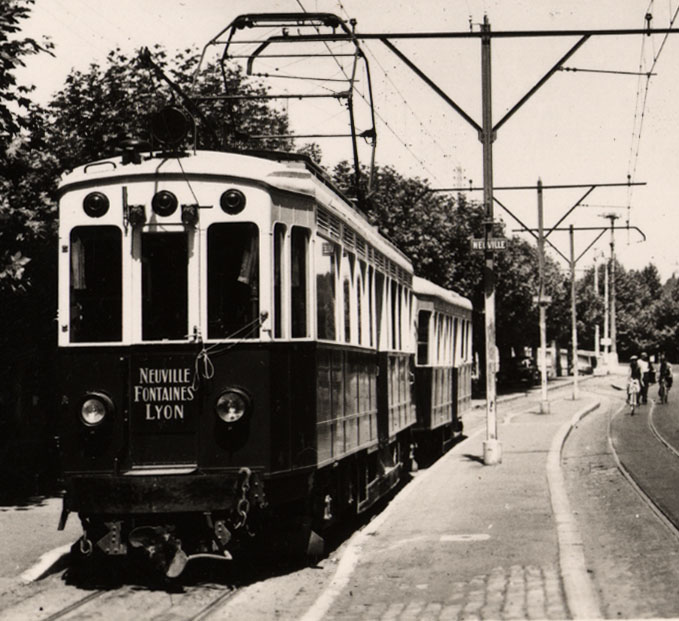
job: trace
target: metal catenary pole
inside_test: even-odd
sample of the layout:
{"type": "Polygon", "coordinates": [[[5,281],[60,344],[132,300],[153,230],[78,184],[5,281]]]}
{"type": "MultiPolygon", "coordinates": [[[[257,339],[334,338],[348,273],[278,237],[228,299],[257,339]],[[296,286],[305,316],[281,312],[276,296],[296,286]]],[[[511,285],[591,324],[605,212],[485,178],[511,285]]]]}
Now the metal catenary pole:
{"type": "Polygon", "coordinates": [[[609,310],[610,295],[609,297],[609,264],[606,260],[604,263],[604,353],[607,366],[609,362],[610,347],[609,310]]]}
{"type": "Polygon", "coordinates": [[[572,398],[575,400],[579,398],[578,373],[577,333],[576,299],[575,268],[576,261],[574,251],[574,230],[573,225],[569,225],[570,249],[570,264],[571,286],[571,308],[572,348],[573,381],[572,398]]]}
{"type": "Polygon", "coordinates": [[[611,234],[610,249],[611,247],[610,264],[610,350],[609,363],[614,366],[618,364],[618,358],[616,340],[616,314],[615,271],[615,241],[614,237],[615,225],[615,221],[619,216],[613,214],[609,214],[604,217],[610,219],[611,224],[610,228],[611,234]]]}
{"type": "MultiPolygon", "coordinates": [[[[481,136],[483,147],[483,166],[485,221],[484,307],[486,370],[486,436],[483,446],[483,459],[485,465],[494,465],[500,463],[502,458],[501,449],[497,431],[496,388],[497,357],[495,323],[495,280],[493,251],[489,242],[493,235],[493,170],[492,147],[494,135],[492,120],[491,65],[491,36],[484,36],[482,40],[481,58],[482,64],[482,129],[481,136]]],[[[487,35],[490,31],[490,25],[485,15],[481,30],[487,35]]]]}
{"type": "Polygon", "coordinates": [[[543,201],[542,181],[539,178],[537,184],[538,208],[538,244],[539,278],[538,298],[539,312],[540,350],[541,393],[540,412],[546,414],[550,412],[547,385],[546,336],[546,307],[548,302],[545,298],[545,267],[544,246],[543,201]]]}

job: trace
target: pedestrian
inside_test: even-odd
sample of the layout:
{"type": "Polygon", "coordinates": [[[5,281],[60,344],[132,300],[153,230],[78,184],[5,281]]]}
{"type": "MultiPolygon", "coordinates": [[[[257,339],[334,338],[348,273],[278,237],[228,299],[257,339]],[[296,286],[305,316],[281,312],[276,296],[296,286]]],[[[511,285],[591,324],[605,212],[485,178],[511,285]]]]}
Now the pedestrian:
{"type": "Polygon", "coordinates": [[[627,387],[628,403],[633,406],[638,405],[638,401],[640,396],[640,388],[642,375],[637,356],[634,355],[630,357],[630,362],[627,387]]]}
{"type": "Polygon", "coordinates": [[[659,361],[658,379],[659,385],[659,395],[661,403],[667,403],[668,399],[668,394],[671,388],[673,382],[672,369],[670,363],[666,360],[665,353],[660,354],[659,361]]]}
{"type": "Polygon", "coordinates": [[[642,352],[639,361],[639,366],[641,370],[641,391],[640,393],[641,403],[647,404],[648,391],[649,386],[655,382],[655,372],[652,364],[646,352],[642,352]]]}
{"type": "Polygon", "coordinates": [[[641,377],[640,378],[640,385],[639,404],[643,403],[644,391],[644,379],[648,370],[648,363],[646,359],[644,359],[645,352],[642,352],[637,359],[637,363],[640,370],[641,377]]]}

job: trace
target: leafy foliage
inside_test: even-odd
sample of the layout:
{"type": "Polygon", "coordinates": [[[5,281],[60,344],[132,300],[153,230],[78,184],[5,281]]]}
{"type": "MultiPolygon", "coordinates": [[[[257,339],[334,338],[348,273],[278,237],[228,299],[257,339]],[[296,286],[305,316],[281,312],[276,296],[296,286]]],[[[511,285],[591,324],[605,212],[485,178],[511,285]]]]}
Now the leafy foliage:
{"type": "Polygon", "coordinates": [[[28,96],[33,88],[18,84],[14,73],[17,68],[25,65],[24,60],[26,56],[50,50],[52,46],[49,42],[39,43],[31,38],[16,38],[21,29],[21,21],[29,16],[34,0],[1,0],[0,5],[0,136],[3,154],[15,136],[23,129],[27,127],[24,119],[16,110],[27,109],[32,105],[28,96]]]}
{"type": "Polygon", "coordinates": [[[252,139],[252,135],[280,135],[288,133],[287,118],[284,113],[255,98],[232,103],[208,106],[192,103],[180,96],[178,92],[204,98],[220,96],[226,91],[254,97],[265,93],[263,87],[245,78],[238,69],[227,68],[224,77],[215,65],[209,65],[192,80],[200,57],[196,50],[184,50],[171,59],[162,47],[156,46],[152,56],[140,50],[136,57],[129,57],[117,49],[109,53],[103,67],[94,62],[86,72],[74,71],[67,77],[64,87],[49,104],[44,113],[44,146],[56,156],[62,168],[68,169],[84,162],[104,158],[119,152],[127,139],[151,143],[149,131],[152,115],[168,103],[189,108],[196,121],[196,147],[206,149],[252,149],[259,148],[291,150],[292,145],[288,139],[252,139]],[[172,87],[154,67],[158,67],[176,88],[172,87]]]}
{"type": "MultiPolygon", "coordinates": [[[[476,352],[483,352],[484,264],[484,253],[471,250],[470,239],[483,236],[485,214],[481,204],[467,201],[463,195],[443,196],[432,192],[427,182],[417,178],[405,178],[389,166],[375,170],[375,192],[364,206],[368,218],[410,258],[417,274],[472,299],[476,314],[474,336],[476,352]]],[[[496,341],[502,358],[509,358],[513,349],[517,354],[525,346],[536,346],[539,341],[537,309],[532,300],[538,291],[537,254],[535,247],[517,237],[511,237],[506,250],[495,254],[496,302],[496,341]]],[[[555,298],[554,309],[562,315],[569,299],[561,293],[563,277],[557,265],[548,258],[546,265],[546,292],[555,298]]],[[[350,186],[352,171],[348,163],[343,162],[336,167],[333,178],[340,187],[350,186]]],[[[496,234],[501,235],[504,231],[497,229],[496,234]]],[[[362,180],[368,178],[363,170],[362,180]]]]}

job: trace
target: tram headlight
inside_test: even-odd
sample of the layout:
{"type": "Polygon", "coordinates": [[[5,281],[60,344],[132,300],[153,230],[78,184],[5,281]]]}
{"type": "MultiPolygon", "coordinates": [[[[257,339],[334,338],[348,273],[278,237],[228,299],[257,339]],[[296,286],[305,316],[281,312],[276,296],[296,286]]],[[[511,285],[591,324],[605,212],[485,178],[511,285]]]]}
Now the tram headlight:
{"type": "Polygon", "coordinates": [[[244,418],[250,407],[250,400],[247,394],[241,390],[237,389],[226,389],[218,398],[215,406],[215,410],[218,416],[223,422],[231,424],[236,422],[244,418]]]}
{"type": "Polygon", "coordinates": [[[101,192],[95,191],[97,192],[91,192],[86,195],[83,201],[83,209],[88,216],[96,218],[102,217],[104,215],[108,212],[110,204],[108,197],[101,192]]]}
{"type": "Polygon", "coordinates": [[[242,191],[233,188],[223,192],[220,198],[220,205],[223,211],[231,215],[239,214],[244,208],[246,203],[246,198],[242,191]]]}
{"type": "Polygon", "coordinates": [[[161,216],[168,216],[174,213],[178,206],[178,201],[175,195],[171,192],[165,190],[161,190],[155,194],[152,200],[152,208],[155,213],[161,216]]]}
{"type": "Polygon", "coordinates": [[[113,412],[113,404],[110,398],[101,393],[89,393],[82,403],[80,411],[80,417],[83,424],[88,427],[95,427],[101,424],[105,419],[109,415],[113,412]]]}

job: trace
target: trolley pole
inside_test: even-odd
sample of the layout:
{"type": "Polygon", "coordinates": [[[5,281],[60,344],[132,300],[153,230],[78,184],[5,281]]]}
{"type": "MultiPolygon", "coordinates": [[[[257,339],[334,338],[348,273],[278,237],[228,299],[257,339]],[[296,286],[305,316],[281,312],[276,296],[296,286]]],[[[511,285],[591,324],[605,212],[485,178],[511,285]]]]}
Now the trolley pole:
{"type": "Polygon", "coordinates": [[[538,210],[538,241],[539,281],[538,295],[539,315],[540,347],[540,354],[541,392],[540,413],[547,414],[551,411],[548,399],[547,382],[546,341],[546,307],[548,302],[545,296],[545,268],[544,245],[543,199],[542,179],[538,179],[537,186],[538,210]]]}
{"type": "Polygon", "coordinates": [[[483,444],[483,457],[485,465],[496,465],[502,461],[501,445],[498,439],[496,401],[496,375],[498,363],[496,345],[495,316],[495,288],[494,255],[489,243],[493,235],[493,170],[492,147],[494,133],[492,121],[491,66],[491,48],[490,25],[486,15],[481,26],[482,38],[481,42],[482,86],[482,129],[480,137],[483,145],[483,186],[485,209],[485,227],[484,304],[486,371],[486,438],[483,444]]]}
{"type": "Polygon", "coordinates": [[[574,251],[574,232],[573,225],[569,225],[570,249],[570,263],[571,285],[571,311],[572,317],[571,321],[572,325],[572,353],[573,375],[573,385],[572,398],[575,400],[579,398],[578,373],[577,338],[576,294],[575,271],[576,261],[574,251]]]}

